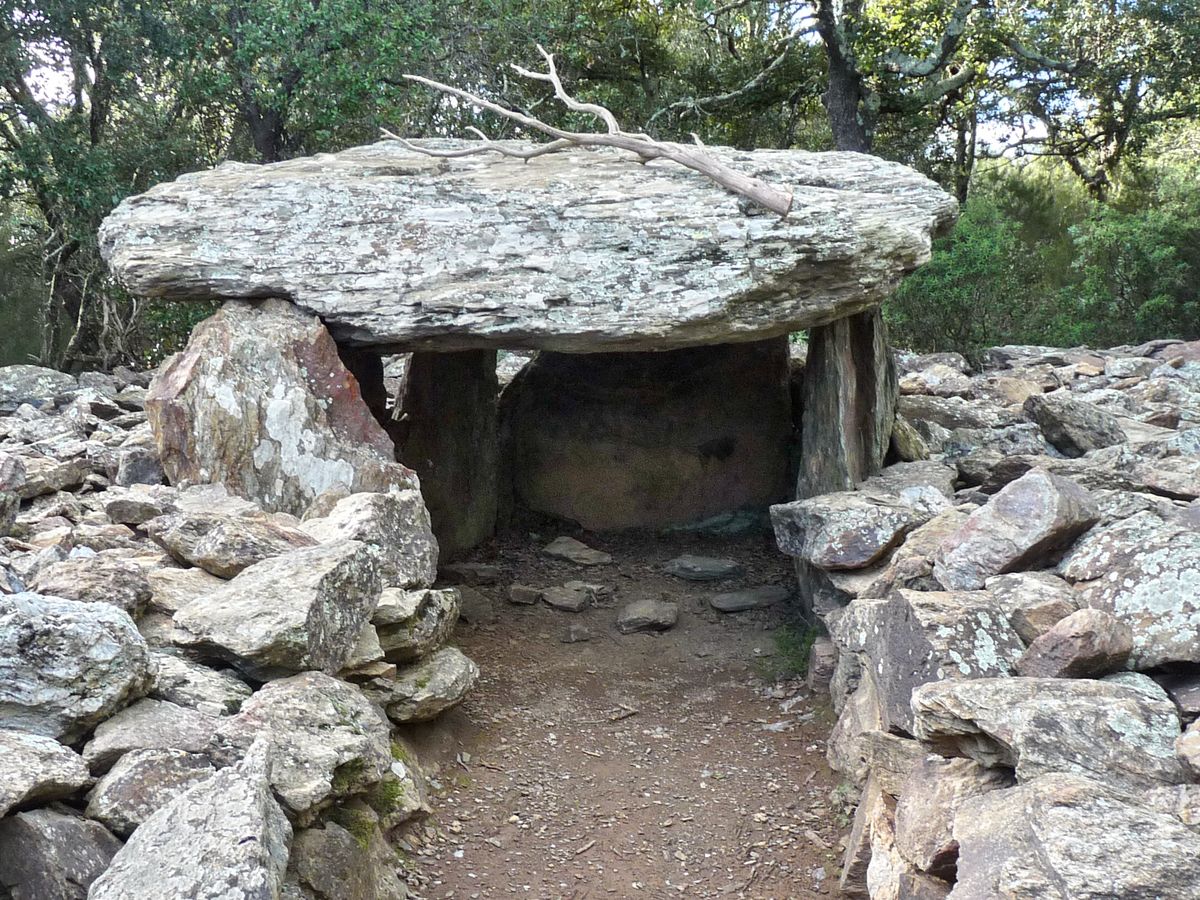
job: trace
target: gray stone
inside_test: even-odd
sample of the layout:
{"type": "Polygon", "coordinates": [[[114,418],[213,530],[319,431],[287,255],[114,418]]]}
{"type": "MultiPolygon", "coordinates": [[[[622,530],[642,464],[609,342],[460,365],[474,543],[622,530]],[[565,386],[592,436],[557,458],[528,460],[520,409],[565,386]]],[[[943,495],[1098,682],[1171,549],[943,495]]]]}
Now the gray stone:
{"type": "Polygon", "coordinates": [[[896,418],[897,385],[895,367],[881,310],[876,306],[809,329],[808,352],[801,391],[801,452],[795,497],[801,499],[835,491],[849,490],[880,470],[889,447],[896,418]]]}
{"type": "Polygon", "coordinates": [[[1097,609],[1083,609],[1070,614],[1056,623],[1033,641],[1016,664],[1016,673],[1023,676],[1068,678],[1081,677],[1099,677],[1121,669],[1131,654],[1133,647],[1132,629],[1109,614],[1097,609]]]}
{"type": "Polygon", "coordinates": [[[294,551],[251,565],[222,588],[185,606],[174,617],[176,642],[227,661],[252,677],[260,678],[312,669],[334,674],[342,669],[352,654],[364,626],[368,623],[380,596],[380,581],[376,556],[364,545],[355,541],[342,541],[294,551]]]}
{"type": "Polygon", "coordinates": [[[910,700],[914,690],[927,682],[984,678],[1007,675],[1024,648],[986,592],[923,592],[897,588],[886,600],[857,601],[836,625],[833,635],[840,647],[859,654],[865,672],[877,686],[884,712],[884,730],[900,730],[912,734],[913,712],[910,700]]]}
{"type": "Polygon", "coordinates": [[[560,636],[560,642],[568,644],[587,642],[593,639],[594,635],[590,629],[579,623],[570,623],[563,631],[560,636]]]}
{"type": "Polygon", "coordinates": [[[914,734],[945,755],[965,755],[986,765],[1013,767],[1020,782],[1049,773],[1064,772],[1098,778],[1115,789],[1136,793],[1159,784],[1175,784],[1185,780],[1173,746],[1179,731],[1178,713],[1161,689],[1143,677],[1139,683],[1065,679],[1016,677],[953,681],[924,685],[913,692],[914,734]]]}
{"type": "Polygon", "coordinates": [[[934,755],[927,755],[912,768],[898,798],[895,825],[896,845],[902,856],[918,869],[952,881],[959,848],[952,834],[952,828],[957,811],[967,799],[995,790],[1012,786],[1012,775],[1004,770],[987,768],[971,759],[947,759],[934,755]]]}
{"type": "Polygon", "coordinates": [[[1026,644],[1031,643],[1059,621],[1078,609],[1078,600],[1075,593],[1067,582],[1049,572],[1022,572],[989,577],[985,582],[985,587],[1006,614],[1011,625],[1026,644]]]}
{"type": "Polygon", "coordinates": [[[340,360],[337,348],[322,322],[284,301],[231,302],[194,329],[188,347],[161,366],[147,398],[147,410],[166,475],[171,483],[219,483],[238,495],[253,499],[265,509],[301,515],[320,494],[337,487],[350,493],[417,488],[414,473],[395,462],[393,444],[362,400],[359,386],[340,360]]]}
{"type": "Polygon", "coordinates": [[[353,494],[339,501],[327,515],[306,521],[302,527],[305,532],[324,543],[342,539],[356,540],[374,548],[380,556],[380,573],[384,586],[402,588],[427,588],[437,579],[438,546],[430,527],[429,515],[419,490],[411,489],[380,493],[365,493],[353,494]]]}
{"type": "Polygon", "coordinates": [[[83,748],[83,757],[92,772],[97,774],[105,772],[126,753],[142,749],[168,749],[199,753],[211,750],[217,723],[216,718],[169,702],[146,698],[122,710],[98,726],[93,737],[83,748]]]}
{"type": "Polygon", "coordinates": [[[218,771],[214,776],[182,793],[145,820],[115,857],[107,871],[93,885],[87,900],[181,900],[275,900],[280,896],[293,830],[272,794],[267,777],[270,750],[264,739],[239,764],[218,771]]]}
{"type": "Polygon", "coordinates": [[[151,748],[132,750],[121,757],[106,774],[101,777],[89,793],[85,816],[100,822],[117,835],[126,838],[155,812],[189,788],[206,780],[216,772],[208,756],[174,749],[151,748]]]}
{"type": "Polygon", "coordinates": [[[532,605],[538,603],[542,598],[544,589],[528,585],[514,584],[509,587],[507,596],[509,601],[516,605],[532,605]]]}
{"type": "Polygon", "coordinates": [[[168,701],[179,706],[195,710],[209,716],[224,716],[236,713],[252,692],[250,687],[231,673],[215,670],[181,657],[165,653],[154,653],[156,673],[150,695],[155,699],[168,701]]]}
{"type": "Polygon", "coordinates": [[[117,557],[102,555],[72,558],[40,568],[31,585],[32,589],[44,595],[90,603],[107,603],[122,609],[135,619],[140,615],[151,595],[150,585],[140,566],[130,561],[117,557]]]}
{"type": "Polygon", "coordinates": [[[685,580],[699,582],[721,580],[739,575],[743,572],[741,564],[734,560],[725,558],[716,558],[686,554],[666,562],[664,569],[666,573],[685,580]]]}
{"type": "MultiPolygon", "coordinates": [[[[931,233],[953,221],[955,202],[931,182],[900,165],[861,155],[706,148],[715,159],[795,192],[792,217],[745,215],[741,199],[700,175],[663,161],[639,166],[627,154],[605,149],[550,154],[530,163],[494,155],[432,160],[392,141],[268,166],[224,165],[210,172],[189,175],[126,201],[105,221],[99,241],[113,271],[135,294],[186,299],[285,296],[326,321],[339,339],[354,344],[441,351],[483,347],[572,351],[645,350],[771,337],[833,321],[884,301],[904,274],[929,259],[931,233]],[[613,284],[625,284],[623,303],[612,303],[613,284]],[[510,264],[496,267],[497,255],[511,257],[510,264]]],[[[462,147],[464,142],[439,140],[429,146],[462,147]]]]}
{"type": "Polygon", "coordinates": [[[792,593],[790,589],[781,585],[764,585],[759,587],[711,595],[708,603],[713,609],[725,613],[731,613],[764,608],[786,601],[792,593]]]}
{"type": "Polygon", "coordinates": [[[378,701],[385,706],[388,717],[397,724],[428,721],[460,703],[475,683],[479,674],[478,666],[455,647],[445,647],[424,660],[399,672],[395,682],[377,696],[378,701]]]}
{"type": "Polygon", "coordinates": [[[895,497],[861,492],[840,492],[771,507],[771,517],[778,545],[783,552],[799,558],[820,569],[829,570],[861,569],[870,566],[901,541],[905,534],[929,519],[930,515],[895,497]]]}
{"type": "Polygon", "coordinates": [[[90,777],[82,758],[72,750],[49,737],[18,731],[0,729],[0,817],[6,815],[11,809],[31,804],[70,797],[89,783],[90,777]]]}
{"type": "Polygon", "coordinates": [[[382,714],[356,687],[318,672],[309,672],[268,683],[246,702],[238,714],[220,721],[219,732],[223,739],[237,745],[248,746],[260,735],[269,736],[272,747],[269,763],[269,783],[289,811],[303,824],[310,823],[318,812],[336,800],[359,793],[380,782],[391,767],[390,728],[382,714]]]}
{"type": "Polygon", "coordinates": [[[30,404],[38,407],[48,405],[58,396],[76,389],[78,385],[76,378],[68,374],[51,369],[32,365],[11,365],[0,368],[0,415],[11,415],[23,404],[30,404]]]}
{"type": "Polygon", "coordinates": [[[12,531],[20,510],[20,498],[14,493],[8,491],[0,490],[0,538],[8,536],[12,531]]]}
{"type": "Polygon", "coordinates": [[[608,554],[589,547],[578,540],[565,536],[560,536],[542,549],[543,554],[552,558],[559,559],[579,565],[587,566],[606,565],[612,563],[612,557],[608,554]]]}
{"type": "Polygon", "coordinates": [[[220,578],[231,578],[253,564],[298,548],[313,546],[319,542],[306,533],[278,522],[265,515],[228,515],[216,513],[179,512],[147,521],[143,527],[153,540],[180,562],[198,567],[220,578]]]}
{"type": "Polygon", "coordinates": [[[144,573],[150,588],[150,605],[160,611],[173,614],[190,603],[222,587],[226,581],[199,568],[154,568],[144,573]]]}
{"type": "Polygon", "coordinates": [[[1200,779],[1200,727],[1194,721],[1176,740],[1175,748],[1177,757],[1193,781],[1200,779]]]}
{"type": "Polygon", "coordinates": [[[624,606],[618,613],[616,622],[618,630],[623,634],[642,632],[656,632],[670,629],[678,622],[679,608],[677,603],[649,597],[636,600],[624,606]]]}
{"type": "Polygon", "coordinates": [[[1014,788],[991,792],[964,802],[956,817],[953,832],[960,849],[953,900],[990,900],[1001,897],[1017,900],[1139,898],[1194,898],[1200,879],[1200,836],[1173,816],[1136,806],[1102,781],[1071,774],[1048,774],[1014,788]]]}
{"type": "Polygon", "coordinates": [[[1023,406],[1024,414],[1038,424],[1049,443],[1068,457],[1078,457],[1090,451],[1126,442],[1126,435],[1115,417],[1089,402],[1075,398],[1050,394],[1041,394],[1028,397],[1023,406]]]}
{"type": "Polygon", "coordinates": [[[427,655],[441,646],[449,638],[458,620],[460,607],[460,591],[456,588],[408,590],[388,587],[383,590],[372,618],[384,656],[389,662],[407,663],[427,655]]]}
{"type": "Polygon", "coordinates": [[[907,373],[899,379],[899,390],[902,395],[930,395],[942,397],[957,396],[965,397],[970,395],[972,388],[971,379],[957,369],[941,363],[935,363],[925,368],[907,373]]]}
{"type": "Polygon", "coordinates": [[[579,581],[570,581],[562,585],[546,588],[541,591],[541,599],[548,605],[554,608],[570,612],[580,612],[589,606],[593,605],[602,590],[601,586],[586,583],[579,581]]]}
{"type": "Polygon", "coordinates": [[[334,822],[327,822],[321,827],[296,832],[289,861],[289,877],[309,892],[303,896],[321,900],[406,900],[407,890],[396,874],[397,860],[377,827],[373,825],[367,835],[361,825],[357,836],[334,822]]]}
{"type": "Polygon", "coordinates": [[[128,703],[147,693],[151,680],[149,649],[127,613],[107,604],[89,604],[26,593],[0,596],[0,728],[11,728],[74,742],[128,703]]]}
{"type": "Polygon", "coordinates": [[[120,841],[102,826],[63,809],[42,808],[0,819],[0,892],[12,900],[84,900],[95,895],[89,893],[89,888],[105,870],[121,846],[120,841]]]}
{"type": "Polygon", "coordinates": [[[1081,604],[1108,612],[1132,628],[1134,647],[1129,666],[1141,670],[1175,662],[1200,662],[1200,532],[1183,524],[1165,523],[1148,511],[1087,534],[1059,567],[1064,577],[1076,583],[1081,604]]]}
{"type": "Polygon", "coordinates": [[[934,565],[934,577],[945,587],[951,589],[977,589],[983,587],[988,577],[1038,565],[1055,558],[1098,519],[1098,514],[1086,491],[1064,478],[1033,470],[1005,487],[984,506],[974,512],[957,532],[946,540],[938,550],[934,565]]]}
{"type": "Polygon", "coordinates": [[[1175,704],[1183,720],[1189,723],[1200,716],[1200,675],[1195,666],[1184,666],[1152,675],[1153,679],[1163,688],[1175,704]]]}
{"type": "Polygon", "coordinates": [[[500,459],[495,350],[478,349],[451,353],[414,353],[405,379],[395,402],[397,423],[390,432],[396,440],[396,457],[415,470],[442,557],[450,560],[492,536],[496,527],[499,500],[498,479],[500,459]]]}

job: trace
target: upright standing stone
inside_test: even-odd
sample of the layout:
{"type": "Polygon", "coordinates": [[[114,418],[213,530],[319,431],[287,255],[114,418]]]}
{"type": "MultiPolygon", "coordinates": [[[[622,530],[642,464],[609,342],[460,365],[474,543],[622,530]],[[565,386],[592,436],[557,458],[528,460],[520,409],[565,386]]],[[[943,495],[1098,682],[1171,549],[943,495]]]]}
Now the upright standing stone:
{"type": "Polygon", "coordinates": [[[333,340],[321,321],[284,301],[232,302],[196,328],[186,349],[165,363],[152,385],[145,404],[166,475],[171,483],[221,483],[234,493],[256,500],[264,509],[302,515],[317,496],[332,488],[353,492],[417,487],[412,472],[395,462],[393,444],[362,399],[358,384],[342,363],[333,340]]]}
{"type": "Polygon", "coordinates": [[[470,350],[453,353],[413,353],[400,405],[402,413],[398,457],[417,472],[443,560],[483,542],[494,533],[497,513],[497,481],[498,467],[496,351],[492,350],[470,350]]]}
{"type": "Polygon", "coordinates": [[[800,473],[797,486],[797,499],[851,488],[880,470],[889,445],[896,410],[897,376],[880,308],[874,308],[810,329],[804,388],[800,473]]]}

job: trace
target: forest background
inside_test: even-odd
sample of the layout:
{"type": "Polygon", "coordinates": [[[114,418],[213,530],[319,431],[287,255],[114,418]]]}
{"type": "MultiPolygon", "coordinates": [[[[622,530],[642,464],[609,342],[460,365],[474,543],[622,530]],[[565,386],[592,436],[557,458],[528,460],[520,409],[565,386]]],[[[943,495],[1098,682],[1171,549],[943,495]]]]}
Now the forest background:
{"type": "Polygon", "coordinates": [[[537,43],[554,52],[563,79],[579,98],[608,105],[625,127],[664,138],[741,147],[857,150],[904,162],[936,180],[963,202],[961,221],[937,246],[933,262],[908,279],[886,308],[895,344],[919,350],[958,350],[974,358],[984,347],[1004,343],[1107,346],[1167,337],[1200,338],[1200,0],[818,0],[814,3],[717,0],[0,0],[0,363],[36,361],[71,369],[154,363],[178,347],[209,305],[150,304],[128,296],[107,272],[95,246],[97,225],[121,199],[178,175],[230,160],[269,162],[376,140],[380,126],[412,136],[463,135],[473,125],[496,137],[515,136],[511,123],[456,105],[401,77],[413,72],[454,84],[557,124],[590,130],[594,124],[550,101],[547,86],[514,77],[509,63],[537,64],[537,43]]]}

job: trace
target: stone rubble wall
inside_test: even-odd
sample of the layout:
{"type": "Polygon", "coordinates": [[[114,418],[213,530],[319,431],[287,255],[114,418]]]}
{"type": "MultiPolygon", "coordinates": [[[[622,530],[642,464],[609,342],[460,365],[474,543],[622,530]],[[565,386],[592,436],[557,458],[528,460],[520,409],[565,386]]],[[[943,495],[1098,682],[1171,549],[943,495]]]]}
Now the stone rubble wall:
{"type": "Polygon", "coordinates": [[[996,347],[975,373],[958,354],[897,355],[900,394],[891,465],[851,490],[797,500],[771,509],[779,547],[798,560],[810,609],[829,631],[814,653],[811,678],[828,684],[838,718],[827,748],[830,764],[861,792],[838,883],[843,895],[875,898],[993,898],[1200,897],[1200,378],[1200,342],[1158,341],[1108,350],[996,347]]]}
{"type": "Polygon", "coordinates": [[[324,327],[287,304],[236,305],[201,326],[188,350],[165,365],[156,380],[129,372],[72,376],[26,365],[0,369],[0,896],[62,900],[177,900],[182,897],[282,897],[307,900],[394,900],[408,895],[392,842],[429,810],[425,775],[405,736],[414,724],[432,720],[461,701],[479,676],[477,665],[448,643],[459,615],[459,589],[436,586],[438,549],[415,475],[392,461],[390,443],[361,400],[324,327]]]}

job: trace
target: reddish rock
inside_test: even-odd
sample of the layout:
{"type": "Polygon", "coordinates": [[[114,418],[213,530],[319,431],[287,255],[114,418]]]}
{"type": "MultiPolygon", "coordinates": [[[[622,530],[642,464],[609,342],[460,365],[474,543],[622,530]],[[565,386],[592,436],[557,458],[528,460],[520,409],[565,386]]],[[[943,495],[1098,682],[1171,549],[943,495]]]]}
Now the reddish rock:
{"type": "Polygon", "coordinates": [[[1098,677],[1123,668],[1133,649],[1133,633],[1131,628],[1108,613],[1095,609],[1083,609],[1066,616],[1033,641],[1016,665],[1017,675],[1040,677],[1098,677]]]}

